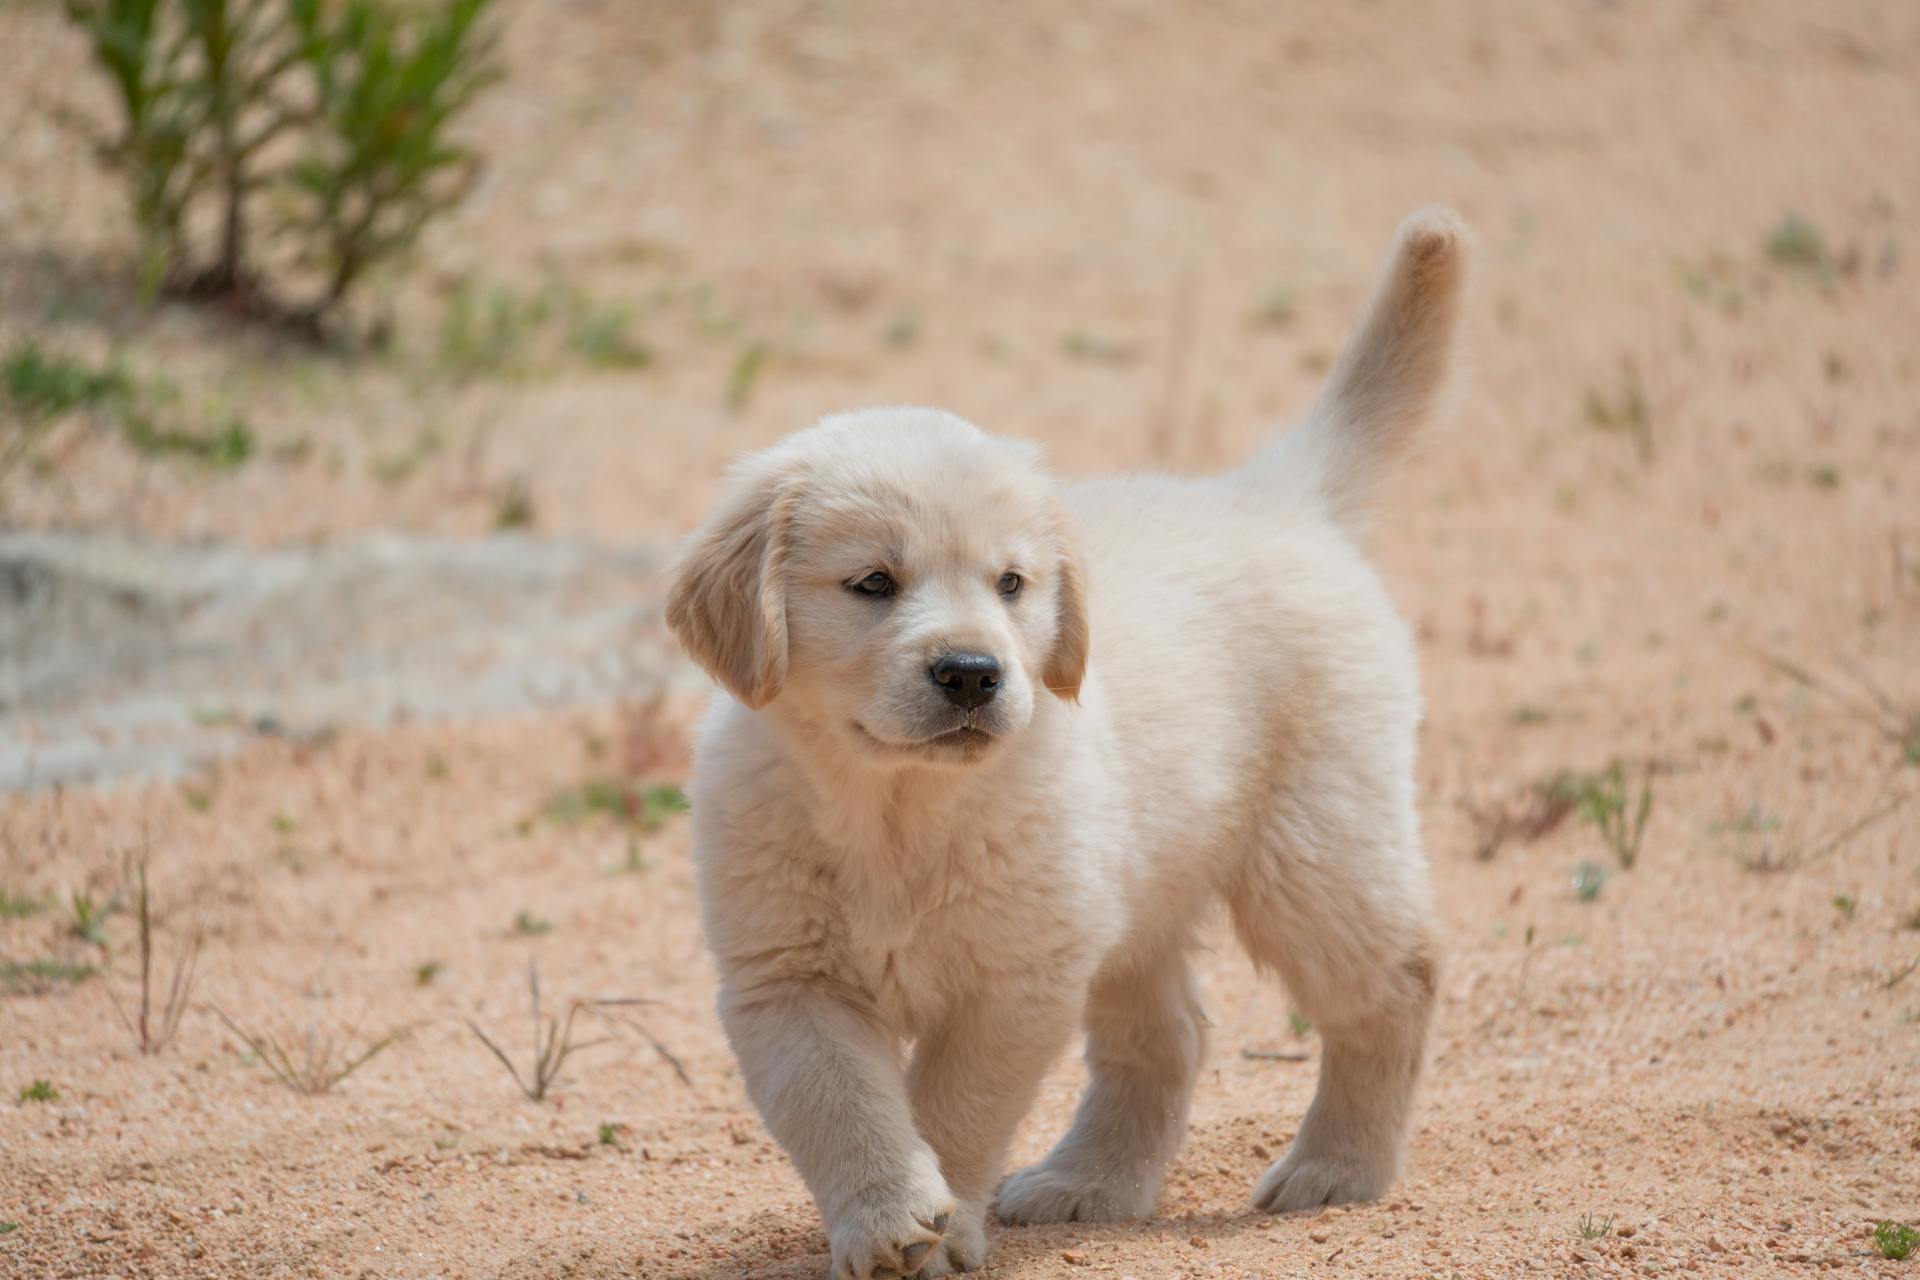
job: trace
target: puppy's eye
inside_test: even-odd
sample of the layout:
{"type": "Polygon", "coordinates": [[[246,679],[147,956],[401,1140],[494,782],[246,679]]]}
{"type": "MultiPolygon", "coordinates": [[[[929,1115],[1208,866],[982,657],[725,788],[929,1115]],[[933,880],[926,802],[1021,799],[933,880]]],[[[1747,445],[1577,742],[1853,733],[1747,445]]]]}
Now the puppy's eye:
{"type": "Polygon", "coordinates": [[[893,595],[897,588],[895,581],[885,572],[877,570],[847,584],[849,589],[863,595],[874,597],[888,597],[893,595]]]}
{"type": "Polygon", "coordinates": [[[1009,571],[1001,576],[998,586],[1000,594],[1004,597],[1011,598],[1018,595],[1023,585],[1023,578],[1017,573],[1009,571]]]}

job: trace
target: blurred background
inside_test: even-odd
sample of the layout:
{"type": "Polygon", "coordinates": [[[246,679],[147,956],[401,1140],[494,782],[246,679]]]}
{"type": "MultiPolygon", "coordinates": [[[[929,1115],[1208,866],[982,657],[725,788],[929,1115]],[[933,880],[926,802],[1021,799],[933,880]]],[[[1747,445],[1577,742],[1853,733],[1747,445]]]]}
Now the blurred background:
{"type": "MultiPolygon", "coordinates": [[[[677,793],[705,684],[658,625],[659,569],[733,457],[848,406],[928,402],[1044,446],[1058,471],[1224,468],[1313,395],[1402,216],[1429,201],[1459,208],[1478,236],[1468,366],[1452,416],[1393,480],[1372,549],[1421,638],[1430,700],[1422,804],[1451,954],[1432,1083],[1402,1198],[1309,1227],[1237,1214],[1310,1092],[1313,1033],[1225,947],[1208,960],[1217,1067],[1157,1222],[1128,1230],[1014,1232],[995,1254],[1017,1273],[1255,1274],[1310,1265],[1424,1276],[1491,1258],[1554,1270],[1887,1263],[1876,1232],[1920,1218],[1909,1168],[1920,1124],[1920,614],[1920,8],[1881,2],[1030,6],[569,0],[11,0],[0,8],[0,1100],[0,1262],[90,1274],[814,1274],[826,1254],[811,1208],[747,1106],[711,1014],[677,793]],[[467,1026],[524,1028],[533,959],[552,1013],[587,995],[658,1000],[581,1014],[612,1036],[534,1103],[467,1026]],[[170,1047],[121,1023],[153,949],[152,1002],[164,1006],[172,955],[198,956],[170,1047]],[[323,1099],[280,1087],[266,1061],[354,1053],[405,1031],[323,1099]]],[[[1015,1154],[1042,1150],[1077,1087],[1064,1065],[1015,1154]]]]}

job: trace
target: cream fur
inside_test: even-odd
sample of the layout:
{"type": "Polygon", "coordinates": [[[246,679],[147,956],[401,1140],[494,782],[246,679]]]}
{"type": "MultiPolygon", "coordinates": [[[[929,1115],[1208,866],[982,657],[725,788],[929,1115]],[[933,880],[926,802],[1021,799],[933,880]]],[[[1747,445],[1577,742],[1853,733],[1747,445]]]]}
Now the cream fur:
{"type": "Polygon", "coordinates": [[[691,539],[670,597],[670,623],[724,687],[699,734],[692,800],[705,928],[722,976],[720,1011],[750,1095],[812,1191],[830,1233],[834,1276],[850,1280],[967,1270],[984,1260],[988,1209],[1010,1222],[1122,1219],[1150,1214],[1204,1055],[1204,1026],[1187,961],[1197,918],[1221,898],[1252,957],[1277,973],[1325,1038],[1320,1085],[1293,1144],[1253,1192],[1258,1207],[1277,1212],[1379,1195],[1397,1175],[1435,987],[1427,883],[1414,806],[1414,750],[1420,707],[1413,642],[1351,533],[1371,480],[1429,414],[1445,379],[1464,272],[1464,234],[1448,212],[1424,211],[1406,222],[1374,304],[1307,421],[1227,476],[1123,478],[1060,486],[1041,470],[1036,452],[931,410],[880,410],[832,418],[742,463],[711,522],[691,539]],[[1000,1183],[1005,1148],[1042,1075],[1081,1027],[1093,1080],[1071,1128],[1044,1160],[1000,1183]],[[1005,670],[994,701],[965,714],[939,696],[927,664],[954,649],[995,654],[1005,670]],[[878,569],[894,575],[896,595],[869,599],[848,587],[878,569]],[[1001,595],[1009,568],[1022,575],[1017,596],[1001,595]]]}

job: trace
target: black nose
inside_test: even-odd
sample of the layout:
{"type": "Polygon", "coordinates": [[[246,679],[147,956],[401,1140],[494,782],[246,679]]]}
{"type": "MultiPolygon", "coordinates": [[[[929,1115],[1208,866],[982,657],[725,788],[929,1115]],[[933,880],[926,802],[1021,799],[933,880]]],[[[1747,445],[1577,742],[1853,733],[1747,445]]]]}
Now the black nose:
{"type": "Polygon", "coordinates": [[[1002,672],[998,660],[989,655],[973,653],[955,653],[942,656],[929,669],[930,676],[946,698],[955,705],[970,710],[993,700],[1000,684],[1002,672]]]}

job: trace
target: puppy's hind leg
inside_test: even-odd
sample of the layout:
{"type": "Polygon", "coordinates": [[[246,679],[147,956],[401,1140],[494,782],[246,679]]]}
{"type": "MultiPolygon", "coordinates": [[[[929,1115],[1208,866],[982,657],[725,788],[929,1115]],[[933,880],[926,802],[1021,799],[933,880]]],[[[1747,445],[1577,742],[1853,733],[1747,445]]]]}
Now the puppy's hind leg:
{"type": "Polygon", "coordinates": [[[1044,1160],[1012,1176],[1001,1188],[994,1209],[1008,1223],[1125,1220],[1150,1216],[1166,1168],[1184,1135],[1192,1089],[1204,1052],[1205,1026],[1183,945],[1172,945],[1146,960],[1109,967],[1093,984],[1086,1012],[1088,1063],[1092,1079],[1070,1129],[1044,1160]]]}
{"type": "Polygon", "coordinates": [[[1324,1042],[1318,1088],[1289,1151],[1266,1172],[1254,1194],[1255,1207],[1277,1213],[1383,1195],[1399,1171],[1435,993],[1435,964],[1426,915],[1425,878],[1408,801],[1402,820],[1387,819],[1374,831],[1359,823],[1282,823],[1281,847],[1257,856],[1229,897],[1236,931],[1258,964],[1277,970],[1303,1014],[1315,1024],[1324,1042]]]}

